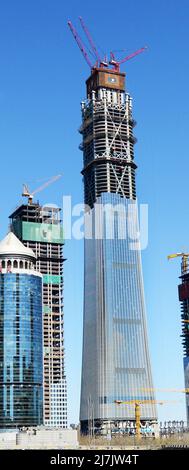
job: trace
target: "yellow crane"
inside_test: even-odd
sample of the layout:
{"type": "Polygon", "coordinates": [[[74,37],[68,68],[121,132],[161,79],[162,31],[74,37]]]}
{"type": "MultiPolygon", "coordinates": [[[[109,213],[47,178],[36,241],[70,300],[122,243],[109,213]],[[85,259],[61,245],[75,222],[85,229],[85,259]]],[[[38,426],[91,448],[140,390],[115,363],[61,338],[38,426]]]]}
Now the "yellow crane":
{"type": "Polygon", "coordinates": [[[181,257],[182,258],[181,269],[182,274],[185,274],[188,270],[188,263],[189,253],[182,253],[184,252],[181,253],[171,254],[167,256],[168,260],[173,259],[179,257],[181,257]]]}
{"type": "MultiPolygon", "coordinates": [[[[162,405],[168,402],[166,401],[159,401],[147,399],[148,400],[133,400],[127,401],[117,400],[113,401],[118,405],[125,404],[130,405],[134,405],[135,407],[135,412],[136,430],[136,436],[139,440],[141,436],[140,433],[140,421],[141,413],[140,406],[144,404],[157,404],[162,405]]],[[[169,402],[170,404],[170,401],[169,402]]]]}
{"type": "Polygon", "coordinates": [[[41,191],[62,177],[62,175],[56,175],[51,178],[46,182],[35,190],[31,192],[29,188],[26,184],[23,185],[23,189],[22,196],[24,197],[28,197],[28,204],[32,204],[33,198],[35,194],[41,191]]]}
{"type": "Polygon", "coordinates": [[[159,391],[163,392],[167,392],[184,393],[189,393],[189,388],[181,389],[170,389],[154,388],[143,388],[140,390],[150,392],[155,392],[159,391]]]}

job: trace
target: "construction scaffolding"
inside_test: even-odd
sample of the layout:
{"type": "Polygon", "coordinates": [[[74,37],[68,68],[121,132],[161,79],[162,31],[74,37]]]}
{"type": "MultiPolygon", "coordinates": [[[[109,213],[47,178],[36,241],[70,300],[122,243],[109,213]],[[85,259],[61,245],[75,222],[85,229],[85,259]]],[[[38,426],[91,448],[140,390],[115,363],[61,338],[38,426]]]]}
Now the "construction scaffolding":
{"type": "Polygon", "coordinates": [[[79,148],[83,151],[84,161],[84,166],[82,173],[85,179],[85,203],[92,208],[97,198],[104,192],[108,192],[115,193],[127,198],[136,199],[135,176],[135,171],[137,166],[134,162],[134,146],[136,139],[133,135],[133,129],[136,123],[132,116],[132,100],[129,94],[125,94],[124,81],[125,74],[99,69],[95,69],[91,76],[87,81],[87,92],[88,100],[82,103],[82,124],[79,130],[83,137],[83,141],[79,148]],[[104,90],[102,87],[102,82],[104,85],[104,90]]]}

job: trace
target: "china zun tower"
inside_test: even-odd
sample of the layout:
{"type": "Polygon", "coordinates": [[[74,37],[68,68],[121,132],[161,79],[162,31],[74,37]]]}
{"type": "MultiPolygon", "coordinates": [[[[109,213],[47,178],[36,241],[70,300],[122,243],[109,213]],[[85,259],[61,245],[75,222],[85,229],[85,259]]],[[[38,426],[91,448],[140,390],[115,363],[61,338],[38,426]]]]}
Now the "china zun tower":
{"type": "Polygon", "coordinates": [[[125,73],[102,67],[93,68],[91,75],[87,81],[87,99],[82,104],[82,124],[80,129],[83,139],[80,147],[83,152],[83,161],[84,199],[87,206],[85,218],[85,247],[83,351],[80,418],[82,432],[88,432],[91,419],[96,430],[104,427],[125,426],[135,422],[135,412],[133,404],[116,405],[115,400],[148,400],[148,403],[141,406],[141,422],[152,422],[157,420],[156,407],[150,400],[154,400],[153,392],[148,389],[153,388],[147,333],[144,292],[140,249],[139,244],[135,242],[135,235],[138,231],[135,173],[137,167],[134,161],[134,146],[136,139],[133,134],[133,129],[136,123],[132,115],[132,99],[125,89],[125,73]]]}

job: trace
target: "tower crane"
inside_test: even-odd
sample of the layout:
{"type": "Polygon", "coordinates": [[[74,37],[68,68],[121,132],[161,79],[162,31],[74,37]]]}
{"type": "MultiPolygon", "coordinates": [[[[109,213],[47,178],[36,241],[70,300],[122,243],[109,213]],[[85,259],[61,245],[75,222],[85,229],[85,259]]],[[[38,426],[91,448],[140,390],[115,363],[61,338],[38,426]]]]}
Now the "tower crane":
{"type": "Polygon", "coordinates": [[[28,197],[28,204],[32,204],[33,198],[36,193],[40,192],[51,184],[53,183],[62,177],[62,175],[58,175],[54,176],[42,185],[35,190],[31,192],[28,186],[29,185],[23,184],[23,189],[22,196],[24,197],[28,197]]]}
{"type": "Polygon", "coordinates": [[[83,30],[86,35],[87,38],[91,47],[92,51],[95,56],[96,60],[96,64],[92,64],[86,49],[76,29],[70,20],[68,21],[68,25],[86,61],[90,68],[91,69],[93,70],[98,67],[108,67],[108,63],[113,66],[112,70],[116,72],[120,72],[120,65],[133,58],[139,54],[145,51],[147,48],[146,46],[141,48],[119,61],[115,58],[115,56],[111,50],[110,54],[110,58],[109,63],[106,58],[102,60],[89,31],[84,22],[83,18],[79,17],[80,22],[83,30]]]}
{"type": "Polygon", "coordinates": [[[86,35],[93,52],[97,60],[97,65],[98,63],[100,67],[101,66],[108,67],[108,64],[106,60],[102,61],[102,60],[98,51],[96,47],[89,31],[84,22],[83,18],[81,17],[79,17],[80,22],[83,29],[86,35]]]}
{"type": "MultiPolygon", "coordinates": [[[[162,405],[168,402],[169,401],[162,401],[150,400],[146,399],[148,400],[133,400],[127,401],[117,400],[113,401],[118,405],[124,404],[129,405],[134,405],[135,407],[135,412],[136,430],[136,435],[137,439],[139,439],[141,438],[140,429],[140,425],[141,409],[141,405],[150,404],[157,404],[162,405]]],[[[170,401],[169,402],[170,404],[170,401]]]]}
{"type": "Polygon", "coordinates": [[[171,254],[167,256],[168,260],[173,259],[178,257],[182,257],[181,269],[181,273],[183,274],[187,274],[186,273],[188,269],[188,263],[189,253],[185,253],[181,252],[182,253],[171,254]]]}
{"type": "Polygon", "coordinates": [[[114,71],[119,72],[120,70],[120,65],[133,58],[143,52],[147,49],[147,46],[146,46],[139,49],[133,53],[127,56],[121,60],[119,61],[117,61],[113,52],[110,52],[110,59],[109,64],[112,65],[113,65],[113,70],[116,70],[114,71]]]}
{"type": "Polygon", "coordinates": [[[68,21],[68,25],[79,47],[87,63],[92,70],[93,66],[93,65],[90,59],[83,43],[77,31],[71,22],[72,21],[68,21]]]}

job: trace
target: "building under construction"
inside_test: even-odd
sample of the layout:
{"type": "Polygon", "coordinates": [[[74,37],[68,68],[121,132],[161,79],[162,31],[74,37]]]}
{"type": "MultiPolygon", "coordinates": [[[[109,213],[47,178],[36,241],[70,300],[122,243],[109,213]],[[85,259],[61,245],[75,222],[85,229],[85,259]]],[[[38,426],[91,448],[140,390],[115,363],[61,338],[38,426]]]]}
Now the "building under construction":
{"type": "MultiPolygon", "coordinates": [[[[179,300],[181,304],[181,310],[182,332],[182,340],[184,356],[183,361],[185,381],[185,389],[189,389],[189,265],[188,263],[189,255],[183,254],[182,253],[181,273],[181,277],[180,275],[181,282],[178,286],[179,300]]],[[[186,393],[186,400],[187,422],[189,426],[189,393],[186,393]]]]}
{"type": "Polygon", "coordinates": [[[63,304],[63,231],[61,219],[61,209],[51,206],[45,207],[33,202],[33,196],[28,198],[28,203],[20,206],[10,215],[11,223],[11,229],[24,245],[32,249],[36,256],[36,268],[43,276],[43,330],[44,362],[44,425],[67,428],[67,394],[65,373],[64,366],[64,327],[63,304]]]}
{"type": "Polygon", "coordinates": [[[133,129],[136,123],[132,115],[132,99],[125,89],[125,73],[120,72],[119,65],[145,49],[143,48],[118,63],[112,52],[109,63],[100,59],[89,33],[81,18],[80,20],[97,60],[95,66],[91,63],[84,46],[73,25],[69,22],[70,28],[88,64],[91,68],[91,73],[86,83],[87,89],[86,100],[82,102],[82,123],[80,130],[82,141],[80,147],[83,152],[84,199],[87,206],[87,212],[85,220],[85,250],[83,351],[80,412],[81,432],[86,433],[90,431],[91,425],[96,431],[118,427],[125,427],[136,422],[134,404],[135,400],[145,401],[141,411],[141,422],[156,423],[157,415],[153,391],[147,391],[153,388],[147,333],[142,270],[140,248],[131,248],[129,237],[123,233],[127,233],[128,213],[131,233],[135,228],[138,232],[135,178],[136,165],[134,161],[134,146],[136,139],[133,134],[133,129]],[[109,220],[113,220],[112,236],[107,236],[109,220]],[[92,236],[87,236],[89,226],[92,220],[92,236]],[[117,400],[128,402],[119,407],[116,403],[117,400]],[[119,232],[120,226],[123,231],[121,236],[119,232]],[[109,214],[104,213],[106,207],[109,214]]]}

